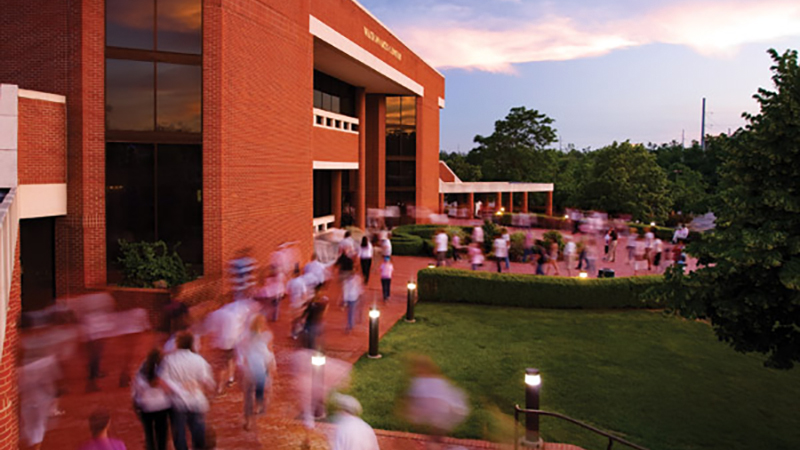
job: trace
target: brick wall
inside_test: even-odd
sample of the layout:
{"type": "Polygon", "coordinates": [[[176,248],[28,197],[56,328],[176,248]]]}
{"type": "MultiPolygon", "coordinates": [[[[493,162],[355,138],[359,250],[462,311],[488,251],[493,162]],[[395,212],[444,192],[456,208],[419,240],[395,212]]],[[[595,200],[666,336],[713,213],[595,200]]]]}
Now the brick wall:
{"type": "Polygon", "coordinates": [[[358,162],[358,152],[359,138],[358,134],[351,133],[312,126],[312,132],[313,160],[323,161],[346,162],[358,162]]]}
{"type": "Polygon", "coordinates": [[[66,127],[66,104],[35,99],[19,98],[18,172],[20,184],[39,184],[66,183],[67,138],[66,127]]]}
{"type": "Polygon", "coordinates": [[[18,417],[19,405],[16,371],[17,349],[19,344],[18,325],[21,309],[21,278],[19,256],[19,237],[15,249],[15,260],[12,280],[10,302],[7,314],[4,345],[0,362],[0,450],[14,450],[18,449],[19,433],[19,421],[18,417]]]}

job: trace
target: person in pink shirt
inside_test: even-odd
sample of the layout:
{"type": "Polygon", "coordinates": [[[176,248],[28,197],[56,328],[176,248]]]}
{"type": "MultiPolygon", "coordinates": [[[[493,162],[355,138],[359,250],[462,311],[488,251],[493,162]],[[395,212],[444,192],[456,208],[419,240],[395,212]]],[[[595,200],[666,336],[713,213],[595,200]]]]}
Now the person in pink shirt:
{"type": "Polygon", "coordinates": [[[391,281],[394,268],[389,256],[385,256],[383,262],[380,267],[381,282],[383,294],[383,299],[385,302],[388,301],[390,294],[391,281]]]}
{"type": "Polygon", "coordinates": [[[81,446],[79,450],[126,450],[126,447],[122,441],[108,437],[108,433],[110,424],[110,415],[106,410],[102,409],[93,412],[89,418],[89,423],[92,439],[81,446]]]}

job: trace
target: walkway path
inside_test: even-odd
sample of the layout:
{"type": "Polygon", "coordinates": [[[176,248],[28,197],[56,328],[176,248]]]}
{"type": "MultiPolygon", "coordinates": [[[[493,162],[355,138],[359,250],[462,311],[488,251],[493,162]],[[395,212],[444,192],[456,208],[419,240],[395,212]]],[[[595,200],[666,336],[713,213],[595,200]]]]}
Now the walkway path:
{"type": "MultiPolygon", "coordinates": [[[[63,416],[51,419],[49,428],[42,449],[73,449],[89,437],[87,418],[94,408],[102,406],[110,410],[112,417],[112,435],[123,440],[129,449],[143,449],[143,442],[141,426],[132,409],[129,389],[116,387],[124,351],[132,351],[137,365],[150,348],[163,342],[167,337],[156,332],[134,337],[118,338],[108,342],[102,368],[109,376],[100,380],[101,392],[85,393],[85,358],[79,351],[72,364],[65,368],[63,387],[67,390],[60,400],[60,408],[66,412],[63,416]]],[[[288,366],[293,350],[297,348],[297,342],[289,338],[289,326],[285,309],[287,301],[283,304],[282,318],[273,328],[279,373],[273,388],[275,395],[266,415],[259,418],[252,432],[243,430],[241,391],[235,386],[222,395],[214,398],[207,419],[217,434],[219,449],[327,449],[325,432],[331,429],[325,423],[308,433],[297,419],[299,409],[292,391],[288,366]],[[307,439],[311,447],[302,446],[307,439]]],[[[366,319],[350,334],[344,334],[345,312],[336,306],[340,292],[338,284],[334,283],[327,289],[333,303],[326,320],[328,324],[324,334],[324,344],[327,355],[353,363],[367,350],[368,336],[366,319]]],[[[430,258],[396,257],[391,300],[385,305],[381,305],[381,335],[385,334],[405,313],[406,281],[415,277],[416,272],[430,262],[430,258]]],[[[382,450],[399,450],[424,449],[423,436],[407,433],[377,430],[382,450]]],[[[370,280],[365,302],[380,301],[380,280],[374,275],[370,280]]],[[[469,450],[476,449],[501,448],[488,442],[452,440],[451,445],[459,445],[469,450]]],[[[578,448],[560,444],[546,446],[547,450],[574,450],[578,448]]],[[[515,271],[525,271],[526,266],[514,264],[515,271]]]]}

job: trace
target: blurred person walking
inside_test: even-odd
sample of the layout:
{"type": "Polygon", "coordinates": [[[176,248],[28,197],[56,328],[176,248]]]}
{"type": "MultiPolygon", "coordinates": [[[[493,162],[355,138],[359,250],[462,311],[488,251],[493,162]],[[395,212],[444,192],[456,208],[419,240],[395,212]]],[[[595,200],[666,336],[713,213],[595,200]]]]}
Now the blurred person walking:
{"type": "Polygon", "coordinates": [[[572,275],[573,266],[575,262],[577,246],[570,236],[566,236],[567,241],[564,248],[564,257],[566,264],[567,275],[570,276],[572,275]]]}
{"type": "Polygon", "coordinates": [[[434,239],[436,255],[436,268],[446,264],[447,255],[448,247],[448,243],[449,239],[447,234],[444,229],[439,229],[434,239]]]}
{"type": "Polygon", "coordinates": [[[22,443],[36,450],[40,448],[46,432],[48,419],[56,404],[58,388],[57,381],[61,376],[56,357],[52,355],[46,357],[23,363],[18,370],[18,383],[20,406],[19,414],[20,420],[20,437],[22,443]]]}
{"type": "Polygon", "coordinates": [[[510,270],[510,257],[511,239],[509,231],[505,228],[501,228],[502,237],[506,244],[506,251],[504,259],[506,268],[508,270],[510,270]]]}
{"type": "Polygon", "coordinates": [[[276,373],[276,363],[274,355],[270,348],[272,333],[268,331],[265,319],[261,316],[255,316],[250,323],[249,331],[243,339],[236,346],[237,363],[241,376],[241,383],[244,399],[244,416],[245,420],[244,429],[249,431],[252,427],[252,417],[256,414],[263,414],[267,408],[265,398],[269,397],[273,379],[276,373]]]}
{"type": "Polygon", "coordinates": [[[109,437],[110,419],[110,415],[106,409],[99,409],[92,412],[89,418],[89,426],[92,437],[92,439],[80,446],[79,450],[126,450],[126,447],[122,441],[109,437]]]}
{"type": "Polygon", "coordinates": [[[352,274],[344,280],[342,284],[342,296],[347,309],[347,320],[345,332],[349,334],[354,327],[357,312],[360,305],[360,298],[363,292],[363,286],[359,276],[355,274],[352,274]]]}
{"type": "Polygon", "coordinates": [[[663,242],[660,238],[656,237],[653,244],[653,261],[652,265],[654,266],[657,273],[660,271],[660,267],[662,258],[663,246],[663,242]]]}
{"type": "Polygon", "coordinates": [[[332,395],[332,402],[337,411],[332,419],[335,429],[329,439],[331,450],[379,450],[377,438],[373,429],[364,421],[360,417],[362,410],[360,403],[354,398],[350,396],[339,394],[332,395]]]}
{"type": "Polygon", "coordinates": [[[152,349],[135,375],[132,382],[132,397],[135,410],[143,426],[145,435],[145,443],[147,450],[167,450],[168,420],[172,404],[168,395],[166,385],[158,376],[158,371],[163,357],[160,349],[152,349]]]}
{"type": "Polygon", "coordinates": [[[626,241],[627,259],[626,264],[630,265],[632,261],[635,261],[635,251],[636,243],[638,236],[638,231],[634,228],[630,228],[626,237],[626,241]]]}
{"type": "Polygon", "coordinates": [[[361,245],[358,251],[358,253],[364,285],[368,284],[372,262],[374,252],[373,247],[369,240],[367,236],[362,237],[361,245]]]}
{"type": "Polygon", "coordinates": [[[384,302],[388,301],[391,293],[391,284],[394,267],[391,261],[390,256],[384,256],[384,260],[380,267],[380,271],[382,291],[383,298],[384,302]]]}
{"type": "Polygon", "coordinates": [[[170,416],[174,450],[187,450],[186,429],[190,429],[192,448],[196,450],[203,450],[205,446],[205,415],[209,409],[206,393],[214,391],[215,383],[211,367],[204,358],[192,351],[194,337],[187,333],[182,333],[176,340],[177,350],[165,356],[159,366],[158,375],[165,383],[169,391],[172,405],[170,416]]]}
{"type": "Polygon", "coordinates": [[[263,312],[274,322],[278,320],[279,316],[280,303],[284,296],[286,290],[284,273],[279,272],[276,267],[271,265],[268,270],[267,274],[263,279],[260,288],[256,291],[255,300],[261,304],[263,312]]]}
{"type": "Polygon", "coordinates": [[[549,250],[546,255],[546,259],[548,266],[553,268],[556,276],[560,275],[558,266],[559,250],[559,246],[558,242],[554,241],[549,245],[549,250]]]}
{"type": "Polygon", "coordinates": [[[473,242],[469,244],[469,249],[468,249],[471,267],[472,271],[478,270],[479,267],[483,265],[484,261],[484,257],[480,246],[477,242],[473,242]]]}
{"type": "Polygon", "coordinates": [[[507,258],[508,252],[507,243],[505,239],[499,234],[497,234],[493,242],[493,251],[498,273],[502,273],[502,264],[507,258]]]}
{"type": "Polygon", "coordinates": [[[645,252],[644,257],[647,263],[647,270],[651,270],[654,254],[653,248],[654,242],[654,234],[649,226],[646,230],[644,237],[644,242],[645,252]]]}
{"type": "Polygon", "coordinates": [[[608,262],[615,262],[616,257],[616,253],[618,242],[618,234],[616,228],[611,227],[610,232],[610,241],[608,253],[608,262]]]}
{"type": "Polygon", "coordinates": [[[646,260],[647,255],[646,246],[645,242],[644,237],[637,234],[636,237],[634,251],[634,275],[638,275],[640,272],[645,270],[649,264],[646,260]]]}
{"type": "Polygon", "coordinates": [[[484,231],[481,225],[475,225],[473,229],[471,237],[472,242],[477,243],[483,250],[484,238],[484,231]]]}

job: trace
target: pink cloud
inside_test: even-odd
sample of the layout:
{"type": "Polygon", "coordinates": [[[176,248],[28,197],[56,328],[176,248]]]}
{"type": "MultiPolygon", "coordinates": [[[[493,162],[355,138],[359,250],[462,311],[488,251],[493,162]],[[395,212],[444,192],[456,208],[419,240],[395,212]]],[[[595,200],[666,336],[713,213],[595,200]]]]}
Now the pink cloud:
{"type": "Polygon", "coordinates": [[[638,15],[609,20],[601,24],[583,24],[567,15],[552,14],[537,21],[522,23],[509,19],[499,20],[491,18],[461,23],[445,18],[435,26],[398,26],[399,32],[411,47],[430,63],[439,68],[457,68],[514,74],[513,64],[529,62],[567,60],[599,56],[618,49],[654,43],[685,45],[704,55],[723,56],[734,54],[740,45],[800,35],[800,2],[779,0],[724,2],[707,2],[675,4],[638,15]]]}

